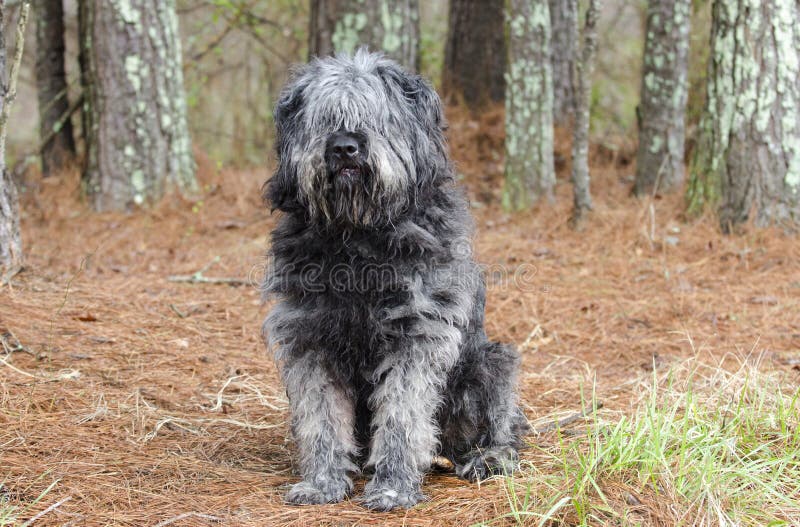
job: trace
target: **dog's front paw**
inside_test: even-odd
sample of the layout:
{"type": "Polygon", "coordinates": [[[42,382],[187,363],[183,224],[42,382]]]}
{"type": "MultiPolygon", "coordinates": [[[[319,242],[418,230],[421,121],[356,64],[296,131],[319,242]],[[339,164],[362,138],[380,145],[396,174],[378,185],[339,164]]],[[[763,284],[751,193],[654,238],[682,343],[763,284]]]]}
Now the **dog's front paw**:
{"type": "Polygon", "coordinates": [[[336,503],[341,501],[347,496],[349,487],[345,481],[340,484],[331,484],[322,486],[318,486],[306,481],[301,481],[291,487],[285,498],[286,503],[296,505],[306,505],[336,503]]]}
{"type": "Polygon", "coordinates": [[[458,475],[463,478],[472,481],[479,481],[495,475],[508,475],[514,472],[518,468],[519,458],[517,450],[510,446],[503,446],[499,447],[493,447],[486,449],[476,449],[469,453],[465,458],[464,462],[456,465],[455,470],[458,475]]]}
{"type": "Polygon", "coordinates": [[[426,498],[419,490],[413,489],[395,489],[385,485],[373,485],[371,481],[365,488],[362,504],[369,509],[377,511],[388,511],[398,508],[410,508],[426,498]]]}

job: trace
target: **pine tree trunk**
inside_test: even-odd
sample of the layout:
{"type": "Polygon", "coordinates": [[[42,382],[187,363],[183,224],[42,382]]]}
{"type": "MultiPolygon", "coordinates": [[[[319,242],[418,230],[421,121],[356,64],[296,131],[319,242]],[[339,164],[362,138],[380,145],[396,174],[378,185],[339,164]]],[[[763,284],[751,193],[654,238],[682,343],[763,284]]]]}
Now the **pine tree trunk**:
{"type": "Polygon", "coordinates": [[[688,195],[690,211],[698,211],[706,205],[718,205],[721,225],[726,232],[732,225],[752,219],[760,226],[776,223],[800,225],[800,4],[795,0],[715,0],[712,10],[712,29],[706,107],[701,123],[701,136],[693,166],[688,195]]]}
{"type": "Polygon", "coordinates": [[[676,189],[684,180],[684,167],[685,113],[688,89],[687,80],[691,0],[650,0],[648,4],[639,114],[639,142],[634,193],[640,195],[661,191],[667,192],[676,189]]]}
{"type": "Polygon", "coordinates": [[[360,45],[365,45],[372,51],[382,51],[388,56],[412,71],[417,71],[419,66],[419,7],[418,0],[378,0],[367,2],[360,0],[311,0],[311,10],[309,34],[309,57],[331,55],[340,52],[353,54],[360,45]]]}
{"type": "Polygon", "coordinates": [[[16,187],[10,176],[6,170],[4,161],[0,160],[0,285],[8,274],[13,274],[22,265],[22,251],[20,230],[18,197],[16,187]]]}
{"type": "Polygon", "coordinates": [[[505,93],[505,75],[507,54],[504,27],[504,0],[450,0],[449,20],[443,72],[443,90],[446,95],[461,100],[473,110],[478,110],[490,103],[502,101],[505,93]]]}
{"type": "Polygon", "coordinates": [[[84,145],[84,163],[83,167],[84,183],[85,183],[86,166],[88,165],[88,145],[86,144],[91,134],[92,109],[88,100],[88,94],[90,90],[92,82],[89,73],[88,51],[85,42],[91,43],[91,34],[89,31],[89,6],[87,0],[77,0],[78,38],[78,55],[77,59],[80,75],[81,90],[83,101],[81,105],[80,117],[81,135],[84,145]]]}
{"type": "Polygon", "coordinates": [[[550,57],[550,18],[547,0],[510,0],[508,30],[509,67],[507,76],[505,124],[506,130],[505,183],[503,195],[503,206],[508,210],[521,210],[529,207],[541,197],[552,198],[555,179],[553,155],[552,84],[550,57]]]}
{"type": "Polygon", "coordinates": [[[65,44],[64,35],[63,5],[61,0],[48,0],[35,2],[36,30],[36,79],[39,109],[40,129],[40,141],[51,138],[43,143],[41,154],[43,174],[46,176],[73,160],[76,151],[71,121],[63,118],[69,109],[64,61],[65,44]]]}
{"type": "Polygon", "coordinates": [[[573,225],[578,225],[584,217],[586,213],[592,209],[592,203],[590,191],[590,175],[588,166],[591,89],[597,43],[597,30],[596,26],[600,8],[600,0],[590,0],[585,17],[583,36],[583,44],[577,64],[577,87],[572,156],[573,160],[572,172],[573,194],[573,206],[572,219],[573,225]]]}
{"type": "Polygon", "coordinates": [[[549,0],[552,34],[552,57],[553,95],[553,105],[554,125],[559,126],[566,126],[570,124],[574,116],[575,100],[575,82],[574,78],[578,20],[578,0],[549,0]]]}
{"type": "Polygon", "coordinates": [[[81,0],[81,28],[83,77],[85,100],[84,120],[87,143],[87,157],[84,178],[86,192],[97,210],[123,210],[157,201],[168,190],[174,188],[184,192],[194,192],[197,188],[187,122],[177,18],[174,0],[81,0]]]}
{"type": "MultiPolygon", "coordinates": [[[[21,266],[23,260],[20,231],[18,199],[16,187],[5,167],[5,137],[8,123],[6,119],[8,115],[7,99],[10,82],[6,80],[6,72],[7,60],[4,18],[5,10],[4,1],[0,0],[0,113],[3,117],[0,121],[0,284],[4,282],[8,276],[15,274],[21,266]]],[[[16,44],[21,49],[21,41],[16,44]]]]}

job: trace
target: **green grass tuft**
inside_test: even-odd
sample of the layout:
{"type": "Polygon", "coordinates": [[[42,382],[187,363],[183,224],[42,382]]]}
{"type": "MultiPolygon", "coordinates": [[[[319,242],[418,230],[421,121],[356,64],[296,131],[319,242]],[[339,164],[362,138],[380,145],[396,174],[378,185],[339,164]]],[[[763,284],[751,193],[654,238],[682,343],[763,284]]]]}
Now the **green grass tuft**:
{"type": "Polygon", "coordinates": [[[523,525],[545,525],[553,522],[574,525],[647,525],[656,523],[670,525],[800,525],[800,390],[774,372],[766,373],[748,363],[733,372],[691,360],[661,376],[657,372],[643,387],[643,396],[629,415],[610,420],[595,414],[584,434],[572,437],[560,432],[556,446],[540,447],[545,463],[525,466],[520,474],[504,480],[510,511],[495,522],[523,525]]]}
{"type": "MultiPolygon", "coordinates": [[[[23,517],[32,515],[32,510],[39,502],[45,498],[56,485],[59,480],[55,480],[46,488],[31,502],[23,505],[12,503],[4,484],[0,481],[0,527],[12,527],[10,526],[28,527],[34,525],[37,518],[34,516],[26,521],[21,520],[23,517]]],[[[38,481],[42,478],[37,478],[38,481]]]]}

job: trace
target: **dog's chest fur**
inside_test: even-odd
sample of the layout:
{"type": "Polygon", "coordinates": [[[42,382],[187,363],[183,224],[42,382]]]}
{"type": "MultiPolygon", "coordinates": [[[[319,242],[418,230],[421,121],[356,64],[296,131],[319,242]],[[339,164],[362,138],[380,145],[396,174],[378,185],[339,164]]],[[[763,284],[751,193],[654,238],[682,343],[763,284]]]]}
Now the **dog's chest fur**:
{"type": "Polygon", "coordinates": [[[273,274],[269,290],[289,300],[306,314],[310,331],[297,343],[306,349],[314,349],[330,356],[328,362],[345,363],[354,373],[369,370],[392,349],[392,342],[404,329],[405,322],[402,316],[393,315],[397,308],[413,301],[413,295],[423,295],[447,302],[447,290],[432,291],[431,274],[454,263],[452,242],[463,241],[463,237],[443,235],[448,219],[458,220],[458,214],[451,214],[451,219],[429,214],[414,221],[409,220],[381,229],[340,231],[320,229],[302,222],[299,218],[285,217],[273,237],[273,274]]]}

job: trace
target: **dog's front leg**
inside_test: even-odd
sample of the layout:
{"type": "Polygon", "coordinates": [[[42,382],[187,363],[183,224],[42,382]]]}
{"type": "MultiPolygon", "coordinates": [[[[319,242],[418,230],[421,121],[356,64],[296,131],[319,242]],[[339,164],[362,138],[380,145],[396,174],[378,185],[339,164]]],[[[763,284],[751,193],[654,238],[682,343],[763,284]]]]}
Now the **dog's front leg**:
{"type": "Polygon", "coordinates": [[[372,424],[372,442],[368,464],[374,467],[374,476],[365,487],[364,506],[376,510],[388,510],[399,507],[409,508],[422,499],[421,486],[423,474],[430,466],[438,444],[438,428],[434,417],[440,404],[447,374],[456,359],[461,338],[459,331],[447,323],[427,320],[422,322],[426,329],[420,333],[413,330],[400,340],[393,353],[387,357],[375,373],[381,379],[369,401],[374,409],[372,424]]]}
{"type": "Polygon", "coordinates": [[[292,430],[299,452],[299,462],[303,480],[292,487],[285,498],[287,502],[295,504],[317,504],[338,502],[345,498],[352,489],[351,473],[358,469],[352,460],[357,450],[354,438],[354,407],[352,394],[347,392],[341,383],[335,382],[328,371],[320,362],[318,356],[312,353],[308,353],[287,363],[283,366],[283,377],[290,401],[292,416],[292,430]]]}

